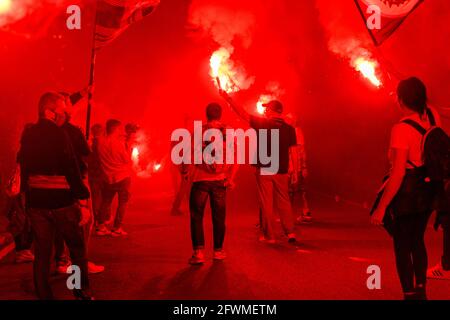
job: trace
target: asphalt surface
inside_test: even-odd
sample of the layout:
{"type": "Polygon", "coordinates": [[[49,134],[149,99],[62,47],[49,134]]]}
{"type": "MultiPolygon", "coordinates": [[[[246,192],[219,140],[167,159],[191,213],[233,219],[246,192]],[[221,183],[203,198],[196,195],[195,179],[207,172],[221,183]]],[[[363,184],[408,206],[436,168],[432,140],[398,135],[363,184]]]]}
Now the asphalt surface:
{"type": "MultiPolygon", "coordinates": [[[[131,205],[126,221],[126,230],[130,233],[127,238],[93,237],[91,242],[90,257],[93,262],[107,266],[104,273],[90,276],[96,299],[285,299],[289,300],[332,299],[402,299],[402,294],[396,274],[391,240],[384,231],[369,225],[367,211],[358,207],[317,198],[313,199],[314,224],[298,227],[299,244],[290,246],[280,234],[280,242],[272,246],[257,241],[257,211],[251,209],[239,210],[238,202],[232,205],[228,217],[228,227],[226,243],[228,259],[222,262],[213,262],[211,258],[202,267],[191,267],[187,263],[191,253],[188,216],[173,217],[168,214],[170,206],[170,196],[166,194],[155,194],[151,197],[136,197],[131,205]],[[367,289],[367,268],[372,265],[381,267],[381,290],[371,290],[367,289]]],[[[31,264],[15,265],[12,253],[0,263],[0,299],[34,299],[31,264]]],[[[430,225],[427,235],[430,264],[435,264],[439,259],[442,250],[441,233],[433,231],[430,225]]],[[[450,281],[431,280],[428,285],[429,299],[450,299],[450,281]]],[[[57,297],[61,299],[71,299],[71,294],[65,287],[65,276],[53,276],[52,283],[57,297]]],[[[212,257],[211,222],[209,212],[205,219],[208,258],[212,257]]]]}

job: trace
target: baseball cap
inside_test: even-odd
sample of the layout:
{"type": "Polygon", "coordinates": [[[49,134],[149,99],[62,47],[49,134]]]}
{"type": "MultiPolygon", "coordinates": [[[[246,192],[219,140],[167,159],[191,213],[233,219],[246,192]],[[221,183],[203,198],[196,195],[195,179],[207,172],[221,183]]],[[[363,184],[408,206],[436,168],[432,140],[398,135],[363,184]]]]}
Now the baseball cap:
{"type": "Polygon", "coordinates": [[[277,100],[273,100],[265,104],[263,104],[263,108],[264,107],[267,109],[280,114],[283,112],[283,106],[281,102],[277,100]]]}

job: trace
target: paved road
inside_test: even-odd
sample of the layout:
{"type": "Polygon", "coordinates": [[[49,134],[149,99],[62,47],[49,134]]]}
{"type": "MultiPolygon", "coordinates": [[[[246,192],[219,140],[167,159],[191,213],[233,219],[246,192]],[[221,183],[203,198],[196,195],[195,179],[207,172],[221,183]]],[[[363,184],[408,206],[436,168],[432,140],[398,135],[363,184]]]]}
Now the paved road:
{"type": "MultiPolygon", "coordinates": [[[[94,261],[105,265],[107,269],[103,274],[91,276],[97,299],[398,299],[402,297],[396,274],[390,240],[383,231],[372,227],[368,224],[367,213],[363,210],[342,204],[326,203],[320,198],[315,199],[315,224],[299,228],[300,245],[291,246],[284,240],[275,245],[266,245],[258,242],[255,225],[257,218],[254,210],[237,210],[234,204],[229,215],[227,241],[228,260],[221,262],[210,261],[201,267],[188,267],[187,260],[191,253],[189,240],[188,217],[170,217],[167,213],[169,206],[169,197],[163,194],[148,198],[134,199],[127,220],[128,237],[123,239],[103,238],[92,238],[91,256],[94,261]],[[369,291],[366,286],[367,267],[373,264],[380,265],[382,272],[382,290],[369,291]]],[[[33,299],[31,265],[14,265],[12,255],[0,263],[0,299],[33,299]]],[[[450,299],[450,281],[429,281],[429,298],[434,299],[450,299]]],[[[427,234],[430,263],[438,261],[441,248],[441,235],[430,228],[427,234]]],[[[64,277],[55,276],[52,280],[58,298],[72,298],[65,287],[64,277]]],[[[211,239],[210,219],[207,214],[206,225],[207,239],[211,239]]]]}

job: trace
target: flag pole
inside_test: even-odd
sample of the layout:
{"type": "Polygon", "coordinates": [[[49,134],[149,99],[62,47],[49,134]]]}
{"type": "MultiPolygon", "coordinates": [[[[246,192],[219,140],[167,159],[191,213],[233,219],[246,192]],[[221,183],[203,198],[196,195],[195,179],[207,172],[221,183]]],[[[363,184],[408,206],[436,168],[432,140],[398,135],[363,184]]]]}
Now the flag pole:
{"type": "Polygon", "coordinates": [[[93,30],[93,35],[91,57],[90,69],[89,86],[90,89],[88,95],[88,100],[86,120],[86,139],[89,140],[90,134],[91,121],[92,107],[92,102],[93,94],[92,90],[95,80],[95,72],[96,52],[95,39],[96,29],[97,5],[97,1],[95,2],[96,4],[94,14],[95,14],[93,30]]]}
{"type": "Polygon", "coordinates": [[[86,120],[86,139],[89,140],[90,134],[90,128],[92,108],[92,91],[91,91],[94,84],[95,78],[95,66],[96,54],[95,45],[92,49],[91,58],[90,73],[89,88],[92,88],[89,90],[88,97],[87,113],[86,120]]]}

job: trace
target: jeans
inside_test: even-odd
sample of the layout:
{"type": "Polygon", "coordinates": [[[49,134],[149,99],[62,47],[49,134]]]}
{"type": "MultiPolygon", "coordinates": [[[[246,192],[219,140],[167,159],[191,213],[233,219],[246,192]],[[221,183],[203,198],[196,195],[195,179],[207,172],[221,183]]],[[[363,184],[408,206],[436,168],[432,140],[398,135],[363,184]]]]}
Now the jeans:
{"type": "Polygon", "coordinates": [[[16,252],[26,250],[31,250],[32,245],[33,241],[33,238],[31,230],[27,226],[22,232],[14,237],[15,246],[15,250],[16,252]]]}
{"type": "Polygon", "coordinates": [[[119,229],[122,225],[125,214],[130,197],[131,178],[127,178],[117,183],[112,184],[104,183],[102,190],[102,204],[101,206],[99,224],[104,224],[110,219],[111,215],[111,208],[113,200],[116,194],[118,195],[118,205],[115,218],[114,225],[114,229],[119,229]]]}
{"type": "Polygon", "coordinates": [[[396,259],[397,270],[404,293],[412,293],[417,285],[426,285],[426,275],[428,264],[428,258],[424,238],[425,233],[429,218],[431,214],[425,213],[418,213],[412,215],[404,216],[396,218],[393,229],[393,233],[394,247],[396,259]]]}
{"type": "Polygon", "coordinates": [[[190,203],[191,237],[194,250],[200,249],[204,249],[205,245],[203,222],[204,213],[206,204],[209,198],[211,207],[213,228],[214,248],[215,250],[219,250],[223,249],[226,227],[225,221],[226,217],[226,189],[224,181],[202,181],[193,183],[190,195],[190,203]]]}
{"type": "Polygon", "coordinates": [[[447,215],[447,216],[443,218],[443,224],[442,222],[443,232],[443,250],[442,265],[445,271],[450,271],[450,216],[447,215]]]}
{"type": "Polygon", "coordinates": [[[274,228],[275,223],[274,218],[274,206],[279,214],[283,229],[286,235],[294,233],[294,219],[289,194],[289,175],[285,174],[269,175],[261,175],[257,172],[257,183],[260,206],[262,214],[262,232],[267,239],[272,239],[275,237],[274,228]]]}
{"type": "Polygon", "coordinates": [[[65,244],[63,234],[57,230],[55,232],[54,243],[55,261],[57,266],[66,266],[70,263],[70,259],[68,250],[65,244]]]}
{"type": "Polygon", "coordinates": [[[15,247],[16,252],[26,250],[30,250],[32,246],[33,238],[31,229],[31,225],[25,208],[25,202],[24,198],[22,194],[21,194],[9,199],[7,206],[7,216],[9,221],[8,230],[14,237],[15,247]]]}
{"type": "MultiPolygon", "coordinates": [[[[65,266],[71,263],[68,250],[65,244],[64,239],[61,233],[57,231],[55,234],[55,257],[56,265],[65,266]]],[[[85,240],[86,252],[86,256],[88,256],[88,251],[90,239],[91,232],[94,221],[94,212],[91,206],[91,216],[89,220],[83,227],[85,240]]],[[[89,201],[90,205],[92,205],[92,197],[89,201]]],[[[88,185],[86,180],[84,180],[86,185],[88,185]]],[[[92,196],[92,194],[91,188],[89,190],[92,196]]]]}
{"type": "Polygon", "coordinates": [[[102,201],[102,188],[104,183],[103,180],[96,178],[89,178],[89,183],[91,198],[91,202],[94,222],[96,223],[99,221],[101,209],[102,201]]]}
{"type": "Polygon", "coordinates": [[[309,206],[306,195],[306,180],[300,172],[298,175],[298,179],[297,183],[293,184],[294,183],[289,182],[289,195],[293,212],[295,216],[301,215],[305,214],[309,212],[309,206]]]}
{"type": "Polygon", "coordinates": [[[35,288],[38,298],[44,300],[53,299],[53,295],[49,281],[50,273],[50,266],[52,258],[52,251],[54,243],[55,233],[59,232],[62,236],[69,250],[72,263],[80,268],[81,274],[81,290],[89,290],[89,283],[87,265],[85,241],[83,227],[79,226],[80,218],[80,212],[79,208],[75,206],[69,207],[55,210],[37,209],[30,209],[29,214],[33,232],[35,244],[35,259],[33,268],[35,288]]]}

